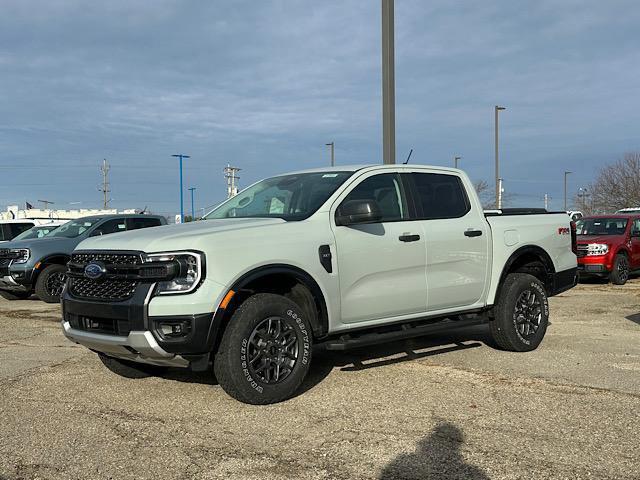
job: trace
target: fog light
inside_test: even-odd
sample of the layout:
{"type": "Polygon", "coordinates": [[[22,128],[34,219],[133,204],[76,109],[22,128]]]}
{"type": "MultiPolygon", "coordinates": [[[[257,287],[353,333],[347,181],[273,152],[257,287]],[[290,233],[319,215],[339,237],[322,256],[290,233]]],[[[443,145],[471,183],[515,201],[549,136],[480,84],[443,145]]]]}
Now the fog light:
{"type": "Polygon", "coordinates": [[[157,328],[162,337],[169,338],[177,338],[186,336],[191,330],[191,324],[190,320],[173,320],[169,321],[160,321],[156,323],[158,324],[157,328]]]}

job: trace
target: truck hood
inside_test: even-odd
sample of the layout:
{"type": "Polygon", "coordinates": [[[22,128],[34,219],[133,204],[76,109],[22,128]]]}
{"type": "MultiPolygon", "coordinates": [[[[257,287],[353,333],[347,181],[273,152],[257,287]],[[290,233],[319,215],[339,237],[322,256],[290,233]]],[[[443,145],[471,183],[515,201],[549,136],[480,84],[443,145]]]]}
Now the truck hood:
{"type": "MultiPolygon", "coordinates": [[[[184,249],[204,249],[204,245],[208,244],[212,237],[231,231],[248,230],[268,225],[287,224],[284,220],[276,218],[241,218],[239,219],[227,219],[207,220],[149,228],[89,238],[78,245],[76,250],[134,250],[148,252],[172,251],[184,249]]],[[[252,235],[248,231],[246,235],[252,235]]]]}
{"type": "Polygon", "coordinates": [[[30,239],[19,241],[11,241],[3,244],[3,248],[9,248],[14,249],[21,248],[25,248],[41,250],[46,250],[47,252],[56,253],[64,252],[69,253],[73,248],[75,243],[79,241],[79,239],[72,239],[61,237],[50,237],[52,238],[43,237],[36,239],[30,239]]]}
{"type": "Polygon", "coordinates": [[[577,243],[580,244],[598,243],[609,244],[616,244],[623,243],[625,236],[623,235],[577,235],[577,243]]]}

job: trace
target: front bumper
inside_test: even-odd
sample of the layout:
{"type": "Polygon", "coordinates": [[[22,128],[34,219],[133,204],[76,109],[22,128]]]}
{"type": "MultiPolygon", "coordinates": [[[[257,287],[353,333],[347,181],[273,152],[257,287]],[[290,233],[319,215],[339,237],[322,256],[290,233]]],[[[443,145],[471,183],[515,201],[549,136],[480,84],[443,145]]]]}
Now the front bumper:
{"type": "Polygon", "coordinates": [[[149,306],[154,285],[140,283],[130,299],[117,302],[105,302],[76,298],[66,290],[62,298],[62,325],[65,336],[74,342],[83,345],[92,350],[122,359],[156,365],[186,367],[208,363],[209,354],[213,349],[216,342],[219,329],[218,317],[209,312],[198,314],[162,316],[149,316],[149,306]]]}
{"type": "Polygon", "coordinates": [[[578,264],[578,271],[580,275],[607,275],[610,273],[611,269],[607,267],[607,266],[603,264],[590,263],[578,264]]]}
{"type": "Polygon", "coordinates": [[[19,283],[10,275],[6,275],[4,276],[0,276],[0,289],[12,291],[16,291],[25,292],[30,291],[30,285],[26,285],[19,283]]]}

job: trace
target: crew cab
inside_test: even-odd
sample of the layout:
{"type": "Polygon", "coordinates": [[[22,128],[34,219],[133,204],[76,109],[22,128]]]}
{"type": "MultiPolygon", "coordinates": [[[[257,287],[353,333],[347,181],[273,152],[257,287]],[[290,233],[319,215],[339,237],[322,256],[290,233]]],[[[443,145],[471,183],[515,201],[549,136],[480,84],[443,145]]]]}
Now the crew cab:
{"type": "Polygon", "coordinates": [[[631,272],[640,270],[640,214],[618,214],[614,215],[584,217],[576,223],[577,235],[577,249],[578,265],[580,277],[596,276],[609,279],[613,284],[622,285],[626,283],[631,272]]]}
{"type": "Polygon", "coordinates": [[[256,183],[211,211],[203,221],[86,240],[72,253],[62,305],[62,329],[68,338],[97,352],[105,366],[118,374],[131,377],[150,374],[163,367],[189,367],[196,371],[212,368],[221,387],[234,398],[250,404],[272,404],[294,395],[310,368],[313,344],[339,351],[488,321],[495,342],[505,350],[524,351],[534,350],[543,339],[548,323],[548,297],[575,286],[578,271],[567,212],[549,213],[543,210],[502,210],[486,215],[468,177],[458,169],[410,165],[387,165],[310,170],[277,176],[256,183]]]}
{"type": "Polygon", "coordinates": [[[157,226],[166,225],[166,219],[160,216],[127,214],[129,215],[113,215],[91,216],[69,221],[41,238],[32,238],[9,242],[0,246],[0,296],[8,300],[15,300],[28,298],[35,292],[40,299],[48,303],[58,303],[66,278],[66,264],[69,260],[72,252],[77,245],[87,238],[157,226]]]}

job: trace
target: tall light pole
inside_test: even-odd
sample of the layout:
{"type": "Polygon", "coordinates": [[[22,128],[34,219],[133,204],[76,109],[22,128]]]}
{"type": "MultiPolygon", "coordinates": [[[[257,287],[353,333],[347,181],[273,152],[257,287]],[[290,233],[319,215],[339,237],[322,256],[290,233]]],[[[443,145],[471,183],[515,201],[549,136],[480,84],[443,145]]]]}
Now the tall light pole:
{"type": "Polygon", "coordinates": [[[564,174],[564,210],[567,211],[567,175],[573,173],[569,171],[565,171],[564,174]]]}
{"type": "Polygon", "coordinates": [[[494,124],[495,132],[495,199],[496,209],[501,207],[500,203],[499,180],[500,177],[499,172],[499,153],[498,120],[498,114],[500,110],[505,110],[505,107],[494,105],[495,119],[495,126],[494,124]]]}
{"type": "Polygon", "coordinates": [[[191,194],[191,211],[192,215],[191,216],[191,220],[192,222],[195,221],[195,217],[194,200],[194,192],[196,189],[196,187],[190,187],[189,190],[191,194]]]}
{"type": "Polygon", "coordinates": [[[396,164],[395,157],[396,152],[395,143],[395,89],[394,34],[394,0],[382,0],[382,69],[383,125],[383,164],[396,164]]]}
{"type": "Polygon", "coordinates": [[[180,219],[181,223],[184,223],[184,216],[183,193],[183,159],[191,157],[183,154],[174,154],[173,157],[179,158],[180,192],[180,219]]]}
{"type": "Polygon", "coordinates": [[[331,142],[324,145],[329,146],[330,146],[331,162],[331,164],[332,168],[335,164],[334,147],[334,142],[331,142]]]}
{"type": "Polygon", "coordinates": [[[454,167],[457,168],[458,168],[458,161],[463,157],[458,156],[454,156],[454,167]]]}

